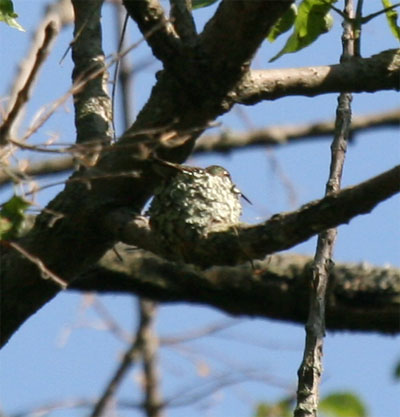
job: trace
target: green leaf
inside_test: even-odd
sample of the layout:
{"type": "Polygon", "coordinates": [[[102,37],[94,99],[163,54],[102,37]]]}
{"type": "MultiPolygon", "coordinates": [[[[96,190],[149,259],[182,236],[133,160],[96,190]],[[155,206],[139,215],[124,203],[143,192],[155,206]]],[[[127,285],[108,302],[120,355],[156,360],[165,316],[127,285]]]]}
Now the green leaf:
{"type": "MultiPolygon", "coordinates": [[[[390,9],[392,10],[388,10],[385,12],[388,23],[390,28],[396,39],[400,40],[400,28],[397,22],[398,18],[398,12],[394,9],[390,9]]],[[[392,6],[392,4],[391,0],[381,0],[382,4],[385,9],[388,8],[392,6]]]]}
{"type": "Polygon", "coordinates": [[[6,22],[5,23],[9,26],[21,31],[25,31],[25,29],[17,22],[15,18],[19,17],[18,16],[14,11],[13,4],[11,0],[0,0],[0,21],[6,22]]]}
{"type": "Polygon", "coordinates": [[[297,8],[295,4],[292,4],[290,8],[287,10],[283,16],[281,16],[271,29],[266,39],[270,42],[274,42],[277,38],[277,37],[286,32],[292,27],[296,19],[297,13],[297,8]]]}
{"type": "Polygon", "coordinates": [[[393,377],[395,381],[400,381],[400,359],[395,366],[393,373],[393,377]]]}
{"type": "Polygon", "coordinates": [[[3,205],[0,211],[0,239],[4,239],[8,240],[17,237],[23,226],[25,218],[25,213],[30,204],[22,198],[15,195],[3,205]]]}
{"type": "Polygon", "coordinates": [[[270,60],[270,62],[274,61],[286,53],[291,53],[299,51],[309,45],[317,39],[320,35],[329,31],[333,24],[333,19],[329,12],[331,4],[335,3],[338,0],[303,0],[298,9],[298,13],[294,23],[294,30],[281,51],[270,60]]]}
{"type": "Polygon", "coordinates": [[[275,416],[284,417],[292,417],[292,410],[293,398],[284,398],[284,399],[275,403],[268,403],[264,402],[259,404],[258,405],[255,412],[254,417],[277,417],[275,416]]]}
{"type": "Polygon", "coordinates": [[[192,0],[192,8],[195,9],[202,8],[210,5],[218,1],[219,0],[192,0]]]}
{"type": "Polygon", "coordinates": [[[367,413],[366,409],[359,397],[354,394],[350,392],[338,392],[329,395],[325,397],[321,400],[319,408],[321,412],[328,416],[337,417],[366,417],[367,413]]]}

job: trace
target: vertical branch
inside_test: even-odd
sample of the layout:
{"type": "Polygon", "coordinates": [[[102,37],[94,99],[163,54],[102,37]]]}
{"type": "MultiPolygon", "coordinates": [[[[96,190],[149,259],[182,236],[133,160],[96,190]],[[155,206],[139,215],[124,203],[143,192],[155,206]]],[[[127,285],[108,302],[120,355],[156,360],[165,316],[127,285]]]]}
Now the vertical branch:
{"type": "Polygon", "coordinates": [[[148,326],[144,329],[142,343],[143,366],[145,394],[144,401],[144,407],[147,417],[163,417],[164,413],[162,407],[162,400],[159,388],[157,365],[157,358],[158,340],[157,335],[153,328],[154,321],[157,309],[157,304],[151,301],[143,299],[140,299],[139,304],[141,320],[147,322],[148,326]]]}
{"type": "Polygon", "coordinates": [[[150,306],[143,310],[140,304],[139,309],[139,322],[135,337],[130,346],[126,351],[120,364],[114,373],[106,387],[102,395],[96,404],[90,416],[91,417],[96,417],[105,416],[111,404],[115,394],[128,372],[134,364],[141,356],[148,338],[152,331],[151,327],[153,322],[153,318],[154,312],[150,306]]]}
{"type": "MultiPolygon", "coordinates": [[[[306,339],[303,360],[298,372],[297,406],[294,413],[294,417],[316,417],[317,413],[319,397],[319,388],[322,372],[323,341],[325,334],[325,312],[326,292],[334,247],[337,231],[334,227],[319,234],[313,265],[309,313],[306,325],[306,339]]],[[[330,171],[325,193],[327,196],[340,190],[343,168],[347,146],[347,141],[350,133],[351,115],[351,106],[352,94],[344,92],[339,95],[337,107],[334,138],[331,147],[331,160],[330,171]]],[[[347,60],[354,56],[355,50],[354,39],[360,35],[354,33],[353,25],[350,19],[354,17],[353,0],[345,0],[345,13],[346,17],[343,23],[343,33],[342,37],[343,49],[341,61],[347,60]]]]}
{"type": "MultiPolygon", "coordinates": [[[[113,82],[113,92],[112,96],[113,104],[113,114],[115,107],[115,94],[117,90],[117,84],[121,85],[120,86],[121,101],[122,107],[123,129],[124,131],[132,124],[134,115],[133,94],[133,69],[127,55],[125,54],[120,56],[116,66],[113,82]]],[[[120,38],[118,46],[118,55],[122,51],[126,49],[129,42],[127,41],[128,31],[126,30],[128,22],[128,15],[121,3],[117,3],[114,5],[115,17],[118,38],[120,38]]]]}
{"type": "Polygon", "coordinates": [[[87,81],[82,89],[74,94],[75,116],[75,122],[77,130],[77,143],[83,143],[91,141],[109,143],[113,137],[111,101],[107,91],[108,73],[106,69],[104,53],[102,47],[102,35],[100,19],[103,0],[94,0],[90,2],[82,0],[72,0],[75,16],[74,39],[72,45],[72,55],[74,66],[72,77],[75,84],[87,78],[92,74],[98,72],[98,76],[87,81]]]}

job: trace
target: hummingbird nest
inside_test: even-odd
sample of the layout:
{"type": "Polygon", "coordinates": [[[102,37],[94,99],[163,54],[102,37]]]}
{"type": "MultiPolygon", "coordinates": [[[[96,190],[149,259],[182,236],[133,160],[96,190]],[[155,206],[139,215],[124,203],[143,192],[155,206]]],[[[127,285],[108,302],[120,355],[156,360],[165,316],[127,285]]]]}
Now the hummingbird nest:
{"type": "Polygon", "coordinates": [[[168,177],[162,186],[156,189],[155,194],[148,211],[151,227],[158,239],[166,256],[171,259],[185,261],[195,246],[198,239],[206,237],[211,232],[224,230],[238,223],[242,212],[242,207],[240,201],[241,193],[232,181],[228,171],[218,166],[211,166],[205,169],[189,167],[180,165],[170,164],[167,165],[174,168],[173,175],[168,177]]]}

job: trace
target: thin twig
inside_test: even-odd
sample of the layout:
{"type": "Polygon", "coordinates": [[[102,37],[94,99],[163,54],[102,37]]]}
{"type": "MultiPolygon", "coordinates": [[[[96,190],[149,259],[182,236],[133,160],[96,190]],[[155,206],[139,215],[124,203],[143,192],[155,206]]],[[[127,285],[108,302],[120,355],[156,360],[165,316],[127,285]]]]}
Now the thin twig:
{"type": "Polygon", "coordinates": [[[27,101],[29,100],[31,91],[35,80],[41,67],[45,61],[49,53],[50,47],[52,42],[58,33],[57,26],[54,21],[50,21],[45,28],[43,42],[37,51],[34,63],[28,76],[24,84],[18,93],[15,101],[4,122],[0,127],[0,145],[6,145],[10,135],[10,133],[19,115],[27,101]]]}
{"type": "Polygon", "coordinates": [[[89,72],[84,74],[84,76],[75,81],[71,88],[60,98],[52,102],[45,113],[33,124],[30,127],[18,143],[22,143],[39,129],[52,115],[70,96],[75,94],[86,86],[87,83],[100,76],[125,55],[135,49],[158,29],[158,27],[154,27],[151,31],[138,41],[134,43],[119,54],[107,56],[106,59],[109,60],[108,64],[100,68],[93,70],[89,70],[89,72]]]}
{"type": "MultiPolygon", "coordinates": [[[[43,44],[43,35],[49,23],[53,22],[57,29],[56,28],[57,34],[66,26],[73,22],[73,14],[72,7],[69,0],[59,0],[50,4],[46,7],[44,15],[41,21],[35,29],[32,35],[32,40],[25,58],[23,60],[14,78],[11,82],[9,96],[6,113],[9,113],[15,102],[19,91],[22,90],[25,83],[31,72],[37,58],[38,51],[43,44]]],[[[20,118],[19,116],[17,121],[14,122],[13,128],[16,129],[16,125],[20,118]]],[[[22,111],[18,113],[21,115],[22,111]]]]}
{"type": "MultiPolygon", "coordinates": [[[[332,263],[333,250],[337,234],[337,228],[331,228],[319,234],[316,252],[312,268],[312,276],[309,313],[306,325],[306,337],[304,355],[298,374],[299,379],[297,393],[297,405],[294,413],[294,417],[316,417],[319,403],[319,386],[321,381],[322,369],[323,342],[325,334],[326,293],[328,285],[328,281],[333,262],[332,263]]],[[[339,94],[336,121],[335,133],[331,148],[331,162],[329,178],[326,187],[325,195],[328,196],[340,191],[341,180],[350,130],[351,118],[351,106],[352,94],[347,92],[339,94]]],[[[343,34],[342,38],[343,46],[341,61],[345,61],[354,57],[356,42],[353,23],[345,18],[343,22],[343,34]]],[[[354,17],[353,0],[345,0],[345,14],[351,18],[354,17]]]]}
{"type": "Polygon", "coordinates": [[[45,265],[41,259],[35,256],[27,251],[15,242],[7,242],[7,244],[18,252],[27,259],[33,263],[37,265],[37,266],[41,272],[42,279],[49,279],[57,284],[63,290],[67,288],[68,284],[67,282],[53,272],[45,265]]]}
{"type": "MultiPolygon", "coordinates": [[[[117,89],[117,84],[121,83],[122,113],[124,120],[124,131],[131,125],[131,117],[133,113],[132,106],[133,96],[131,92],[132,88],[132,78],[133,74],[132,69],[127,60],[127,55],[124,55],[116,64],[113,77],[112,98],[112,109],[114,134],[116,135],[115,116],[115,100],[117,89]]],[[[116,13],[116,18],[118,34],[120,38],[117,51],[119,55],[123,49],[126,43],[127,29],[126,31],[129,16],[124,10],[123,6],[119,3],[116,3],[114,8],[116,13]]],[[[116,141],[116,136],[114,138],[116,141]]]]}
{"type": "Polygon", "coordinates": [[[380,15],[396,8],[400,6],[400,2],[398,2],[386,8],[384,8],[374,13],[372,13],[364,17],[362,17],[362,23],[366,23],[373,19],[374,18],[380,15]]]}

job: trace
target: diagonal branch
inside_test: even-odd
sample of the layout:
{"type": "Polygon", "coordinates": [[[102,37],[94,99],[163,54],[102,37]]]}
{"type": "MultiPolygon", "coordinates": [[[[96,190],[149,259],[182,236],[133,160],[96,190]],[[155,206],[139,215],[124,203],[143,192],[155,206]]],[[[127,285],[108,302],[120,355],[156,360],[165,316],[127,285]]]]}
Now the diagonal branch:
{"type": "Polygon", "coordinates": [[[195,23],[192,15],[191,8],[191,0],[170,0],[171,6],[170,16],[175,29],[180,38],[183,43],[190,45],[194,43],[197,39],[197,35],[195,23]]]}
{"type": "MultiPolygon", "coordinates": [[[[239,225],[225,231],[211,233],[205,238],[191,243],[188,250],[179,248],[187,263],[191,263],[206,267],[214,265],[233,265],[245,262],[251,259],[262,259],[267,255],[290,248],[327,229],[349,222],[353,217],[370,212],[376,205],[400,191],[400,165],[380,175],[355,186],[347,188],[327,196],[320,200],[313,201],[293,212],[277,214],[265,222],[257,225],[239,225]]],[[[116,240],[129,244],[166,256],[150,229],[146,218],[139,216],[132,219],[131,213],[124,210],[118,210],[109,215],[104,227],[116,233],[116,240]]]]}
{"type": "Polygon", "coordinates": [[[26,104],[29,100],[33,86],[39,71],[46,59],[50,51],[53,42],[58,33],[58,27],[54,21],[49,21],[49,22],[44,29],[43,41],[41,45],[38,49],[32,67],[24,84],[17,94],[14,102],[10,110],[0,128],[0,145],[6,145],[16,121],[20,115],[26,104]]]}
{"type": "Polygon", "coordinates": [[[290,6],[294,2],[291,0],[271,0],[259,1],[237,0],[223,0],[219,6],[213,18],[208,22],[200,36],[199,42],[206,57],[213,57],[213,71],[224,71],[225,75],[228,79],[238,72],[242,72],[244,67],[248,67],[251,59],[261,43],[264,41],[271,27],[277,20],[290,6]]]}

